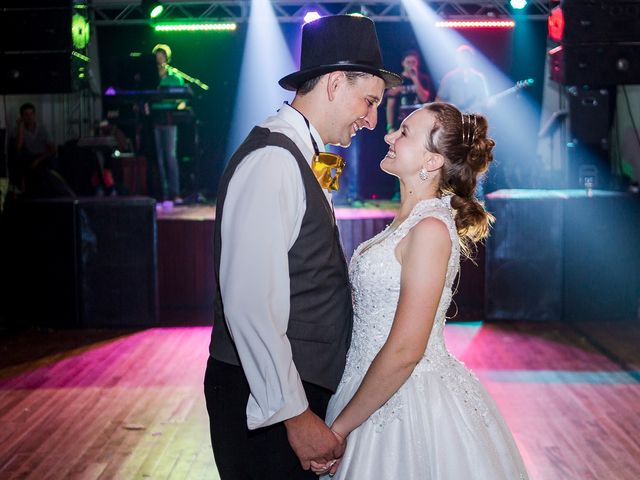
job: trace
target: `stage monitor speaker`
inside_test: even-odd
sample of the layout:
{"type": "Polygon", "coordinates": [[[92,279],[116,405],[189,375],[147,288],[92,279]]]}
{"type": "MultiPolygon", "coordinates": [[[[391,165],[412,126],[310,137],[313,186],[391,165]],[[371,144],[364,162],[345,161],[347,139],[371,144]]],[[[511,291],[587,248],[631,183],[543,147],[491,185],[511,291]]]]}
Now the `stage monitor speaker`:
{"type": "Polygon", "coordinates": [[[9,277],[8,296],[11,302],[10,318],[23,325],[39,325],[57,327],[117,327],[154,326],[157,320],[157,238],[155,216],[155,200],[142,197],[116,198],[98,199],[57,199],[22,201],[15,203],[7,213],[8,246],[4,253],[9,277]]]}
{"type": "Polygon", "coordinates": [[[155,200],[148,198],[124,197],[120,199],[84,199],[77,202],[77,219],[82,249],[78,273],[82,297],[81,314],[86,323],[92,322],[107,326],[152,325],[156,322],[157,293],[157,236],[155,220],[155,200]]]}
{"type": "Polygon", "coordinates": [[[562,0],[561,7],[563,12],[564,26],[562,40],[563,44],[574,44],[601,43],[605,38],[608,43],[633,42],[640,42],[640,5],[639,1],[619,0],[562,0]]]}
{"type": "Polygon", "coordinates": [[[564,224],[564,259],[563,263],[564,277],[564,318],[570,321],[632,319],[637,318],[640,301],[640,198],[636,195],[629,195],[612,193],[606,196],[589,198],[585,197],[570,199],[567,203],[564,224]]]}
{"type": "Polygon", "coordinates": [[[488,319],[557,320],[562,317],[562,212],[561,206],[555,199],[543,198],[527,201],[500,196],[500,191],[487,196],[487,207],[496,216],[496,223],[486,243],[486,267],[485,312],[488,319]]]}
{"type": "Polygon", "coordinates": [[[589,85],[594,86],[636,84],[640,83],[640,42],[631,43],[609,44],[604,43],[583,45],[561,45],[549,51],[550,73],[551,79],[564,85],[589,85]]]}
{"type": "Polygon", "coordinates": [[[593,321],[615,319],[636,319],[640,302],[640,200],[639,196],[617,192],[595,192],[591,198],[584,191],[564,190],[534,191],[530,192],[502,190],[487,195],[487,207],[496,215],[496,222],[487,243],[487,264],[486,319],[593,321]]]}

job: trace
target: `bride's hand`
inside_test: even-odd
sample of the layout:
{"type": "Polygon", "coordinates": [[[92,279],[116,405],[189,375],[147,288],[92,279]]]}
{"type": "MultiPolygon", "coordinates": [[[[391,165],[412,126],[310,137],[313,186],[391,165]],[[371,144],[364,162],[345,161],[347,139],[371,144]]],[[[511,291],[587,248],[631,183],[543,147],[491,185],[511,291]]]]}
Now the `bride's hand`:
{"type": "Polygon", "coordinates": [[[315,474],[319,475],[324,475],[329,474],[329,476],[333,476],[337,469],[338,464],[340,463],[340,459],[335,459],[325,464],[316,462],[312,460],[310,463],[311,469],[315,474]]]}

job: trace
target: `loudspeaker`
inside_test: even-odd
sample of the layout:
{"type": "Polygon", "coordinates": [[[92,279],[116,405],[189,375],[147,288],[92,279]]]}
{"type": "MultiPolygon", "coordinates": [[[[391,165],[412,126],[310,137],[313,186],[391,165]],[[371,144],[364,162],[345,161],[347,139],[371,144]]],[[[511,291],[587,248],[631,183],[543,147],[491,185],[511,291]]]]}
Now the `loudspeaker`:
{"type": "Polygon", "coordinates": [[[6,222],[8,242],[3,263],[8,266],[8,297],[11,303],[10,318],[23,325],[40,325],[58,327],[122,327],[155,325],[157,320],[157,239],[155,216],[155,200],[143,197],[122,198],[54,199],[15,202],[6,213],[6,222]]]}
{"type": "Polygon", "coordinates": [[[549,51],[550,73],[550,79],[560,83],[570,85],[590,85],[594,86],[607,85],[635,84],[640,83],[640,42],[635,43],[613,44],[561,45],[549,51]]]}
{"type": "Polygon", "coordinates": [[[596,189],[606,188],[609,184],[610,179],[609,150],[609,136],[613,115],[612,108],[615,103],[614,92],[604,88],[599,89],[571,87],[566,87],[566,96],[568,100],[569,112],[570,140],[567,144],[567,176],[565,186],[569,188],[584,188],[588,185],[596,189]]]}
{"type": "Polygon", "coordinates": [[[570,87],[566,89],[569,107],[569,112],[570,128],[572,140],[577,140],[582,143],[606,146],[608,142],[612,116],[612,104],[610,92],[608,89],[599,89],[570,87]]]}
{"type": "Polygon", "coordinates": [[[2,76],[0,80],[0,92],[8,94],[68,93],[77,90],[80,85],[78,74],[82,61],[72,56],[70,52],[46,52],[44,53],[16,53],[0,54],[0,71],[2,76]]]}
{"type": "Polygon", "coordinates": [[[84,70],[87,66],[86,48],[89,38],[89,29],[86,5],[82,2],[74,2],[70,0],[34,1],[16,2],[10,0],[2,3],[4,8],[0,9],[0,30],[3,36],[3,41],[0,53],[0,93],[9,94],[64,93],[78,90],[85,82],[86,74],[84,70]]]}
{"type": "Polygon", "coordinates": [[[631,42],[640,42],[640,5],[637,1],[611,0],[604,1],[588,0],[562,0],[561,7],[564,15],[563,44],[601,43],[605,38],[608,43],[631,42]]]}
{"type": "Polygon", "coordinates": [[[72,48],[71,22],[72,18],[72,12],[70,2],[63,6],[44,8],[5,8],[0,11],[0,24],[4,36],[2,51],[7,52],[68,51],[72,48]]]}
{"type": "Polygon", "coordinates": [[[564,297],[564,319],[569,320],[636,319],[640,305],[640,198],[636,195],[611,194],[590,198],[583,197],[571,199],[568,203],[564,221],[563,265],[564,275],[563,293],[564,297]]]}
{"type": "Polygon", "coordinates": [[[556,320],[562,318],[562,258],[563,212],[560,204],[556,199],[543,197],[525,201],[513,198],[507,191],[500,191],[487,195],[487,208],[496,216],[496,223],[486,243],[486,263],[485,312],[488,319],[556,320]]]}
{"type": "Polygon", "coordinates": [[[496,222],[487,243],[486,319],[541,320],[565,320],[636,319],[640,298],[640,198],[636,195],[614,192],[595,192],[591,198],[582,190],[550,190],[545,192],[499,191],[487,195],[487,207],[496,217],[496,222]]]}

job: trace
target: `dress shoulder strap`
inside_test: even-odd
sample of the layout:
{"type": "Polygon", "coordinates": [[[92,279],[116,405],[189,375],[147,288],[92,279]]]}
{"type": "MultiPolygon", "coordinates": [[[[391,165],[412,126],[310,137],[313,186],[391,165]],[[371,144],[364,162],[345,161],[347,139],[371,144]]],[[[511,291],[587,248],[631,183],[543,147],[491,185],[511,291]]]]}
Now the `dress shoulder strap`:
{"type": "Polygon", "coordinates": [[[423,219],[429,217],[433,217],[439,219],[448,227],[451,238],[455,245],[458,241],[458,237],[455,225],[454,214],[450,204],[450,196],[445,197],[423,200],[415,206],[405,221],[400,226],[396,232],[396,238],[398,242],[418,223],[423,219]]]}

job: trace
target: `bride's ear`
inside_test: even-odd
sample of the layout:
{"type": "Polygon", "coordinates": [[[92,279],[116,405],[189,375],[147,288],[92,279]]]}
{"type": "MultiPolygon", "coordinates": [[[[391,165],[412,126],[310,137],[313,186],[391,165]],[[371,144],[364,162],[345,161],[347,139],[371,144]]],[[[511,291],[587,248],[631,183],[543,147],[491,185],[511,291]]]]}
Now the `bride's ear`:
{"type": "Polygon", "coordinates": [[[444,158],[441,154],[430,152],[426,152],[426,158],[425,158],[427,169],[431,171],[439,169],[444,165],[444,158]]]}

